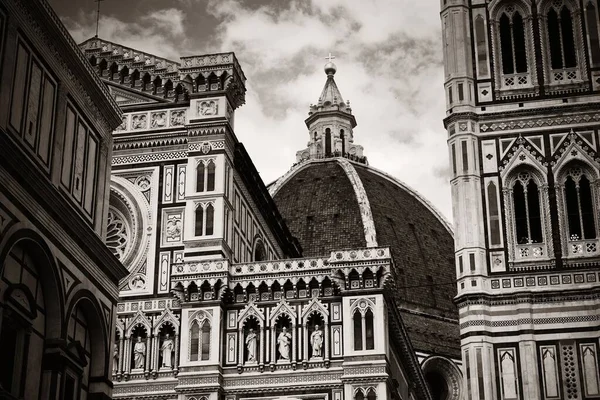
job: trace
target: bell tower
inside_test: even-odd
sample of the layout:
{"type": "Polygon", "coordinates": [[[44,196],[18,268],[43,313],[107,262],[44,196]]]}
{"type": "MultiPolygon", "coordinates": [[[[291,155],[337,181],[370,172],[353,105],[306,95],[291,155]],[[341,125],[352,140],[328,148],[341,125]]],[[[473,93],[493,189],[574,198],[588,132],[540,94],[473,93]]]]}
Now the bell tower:
{"type": "Polygon", "coordinates": [[[448,136],[455,237],[455,254],[458,294],[455,299],[460,317],[463,372],[468,399],[548,399],[569,398],[588,399],[600,396],[598,358],[599,350],[597,318],[600,307],[598,292],[600,257],[600,42],[599,5],[597,0],[576,1],[564,0],[441,0],[441,5],[447,113],[444,123],[448,136]]]}
{"type": "Polygon", "coordinates": [[[316,105],[310,105],[309,116],[305,121],[309,134],[308,148],[296,152],[297,162],[312,159],[320,159],[334,157],[345,157],[364,161],[362,146],[354,144],[353,131],[357,124],[348,100],[345,103],[334,79],[337,68],[332,61],[335,57],[329,54],[324,69],[327,79],[316,105]]]}

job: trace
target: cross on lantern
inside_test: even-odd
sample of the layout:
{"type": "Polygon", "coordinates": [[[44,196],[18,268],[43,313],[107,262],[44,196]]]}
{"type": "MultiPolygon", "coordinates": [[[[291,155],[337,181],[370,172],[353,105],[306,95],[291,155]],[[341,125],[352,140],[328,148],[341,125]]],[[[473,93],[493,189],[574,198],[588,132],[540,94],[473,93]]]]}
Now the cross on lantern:
{"type": "Polygon", "coordinates": [[[335,60],[335,56],[331,56],[333,55],[329,52],[329,53],[328,57],[325,57],[325,59],[327,59],[330,63],[334,58],[335,60]]]}

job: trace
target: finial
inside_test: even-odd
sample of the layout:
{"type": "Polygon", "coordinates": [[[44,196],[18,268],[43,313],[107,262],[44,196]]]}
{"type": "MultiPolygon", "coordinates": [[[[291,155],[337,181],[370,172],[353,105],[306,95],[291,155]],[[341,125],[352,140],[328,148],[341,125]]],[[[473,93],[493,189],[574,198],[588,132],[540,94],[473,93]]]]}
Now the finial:
{"type": "Polygon", "coordinates": [[[329,56],[324,58],[329,61],[326,63],[324,68],[325,72],[328,76],[331,76],[335,74],[337,69],[336,65],[331,61],[336,58],[333,56],[330,51],[329,56]]]}
{"type": "Polygon", "coordinates": [[[95,1],[97,4],[97,10],[96,27],[96,32],[95,36],[97,39],[98,35],[99,26],[100,8],[100,3],[105,0],[95,0],[95,1]]]}

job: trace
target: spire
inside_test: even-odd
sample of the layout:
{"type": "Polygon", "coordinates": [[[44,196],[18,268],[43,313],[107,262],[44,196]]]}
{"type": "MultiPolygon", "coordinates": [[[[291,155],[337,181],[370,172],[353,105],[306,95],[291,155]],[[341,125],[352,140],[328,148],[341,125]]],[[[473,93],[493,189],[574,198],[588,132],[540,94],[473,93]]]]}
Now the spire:
{"type": "MultiPolygon", "coordinates": [[[[334,79],[334,76],[337,71],[337,67],[331,60],[335,58],[330,52],[328,57],[325,58],[329,61],[324,65],[324,70],[327,76],[327,79],[318,100],[317,105],[311,105],[308,115],[312,115],[316,112],[323,111],[340,111],[351,115],[352,113],[349,101],[345,103],[334,79]]],[[[354,127],[356,124],[354,121],[354,127]]]]}
{"type": "Polygon", "coordinates": [[[324,67],[327,78],[317,104],[310,106],[309,115],[305,122],[309,132],[309,138],[308,147],[297,152],[297,162],[313,159],[344,157],[357,162],[366,163],[366,159],[363,155],[363,150],[362,146],[354,144],[353,129],[357,125],[349,101],[345,103],[334,79],[338,67],[331,61],[335,57],[330,54],[324,67]]]}

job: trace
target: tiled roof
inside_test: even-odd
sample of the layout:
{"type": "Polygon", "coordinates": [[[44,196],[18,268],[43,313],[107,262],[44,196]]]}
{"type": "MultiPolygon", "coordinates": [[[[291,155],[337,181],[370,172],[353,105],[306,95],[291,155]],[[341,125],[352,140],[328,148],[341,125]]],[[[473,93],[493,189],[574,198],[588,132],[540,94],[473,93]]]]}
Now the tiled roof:
{"type": "MultiPolygon", "coordinates": [[[[378,245],[391,247],[396,267],[395,296],[402,315],[406,315],[405,323],[416,350],[459,357],[459,347],[458,312],[451,299],[456,295],[453,238],[445,221],[418,195],[387,176],[370,167],[353,163],[368,198],[375,227],[378,245]]],[[[305,256],[319,256],[335,249],[363,247],[366,243],[360,211],[355,191],[347,175],[335,158],[298,168],[281,186],[273,196],[293,235],[300,241],[305,256]]]]}

